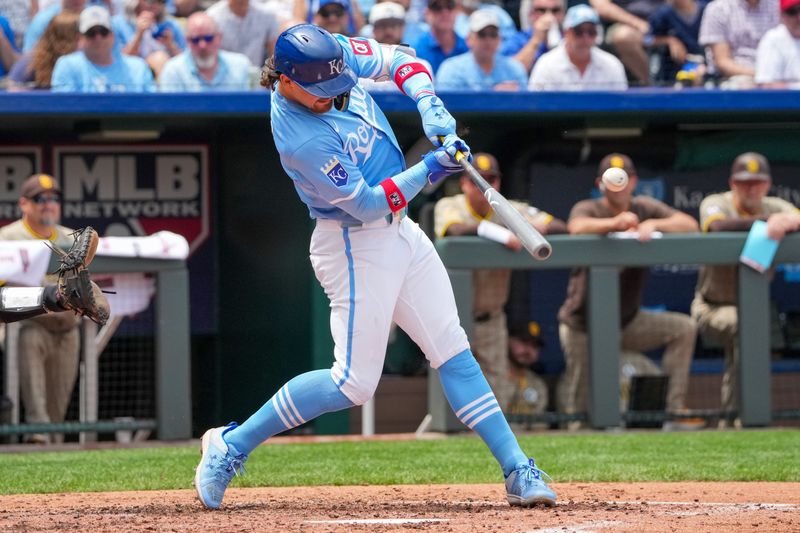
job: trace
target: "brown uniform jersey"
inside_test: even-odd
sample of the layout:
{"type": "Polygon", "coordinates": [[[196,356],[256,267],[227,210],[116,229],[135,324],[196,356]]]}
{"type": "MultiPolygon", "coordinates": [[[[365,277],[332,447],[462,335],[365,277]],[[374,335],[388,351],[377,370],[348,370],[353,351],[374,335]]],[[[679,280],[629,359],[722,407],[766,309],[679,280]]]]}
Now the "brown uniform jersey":
{"type": "MultiPolygon", "coordinates": [[[[586,330],[586,301],[588,285],[588,268],[574,268],[571,273],[567,289],[567,296],[558,313],[559,321],[577,329],[586,330]]],[[[639,268],[623,268],[620,273],[620,295],[621,327],[626,326],[634,317],[639,309],[647,273],[647,269],[639,268]]],[[[675,213],[675,209],[651,197],[639,196],[632,198],[629,210],[637,215],[640,221],[656,218],[666,218],[675,213]]],[[[570,213],[570,220],[580,217],[611,218],[615,216],[600,198],[581,201],[574,205],[570,213]]]]}
{"type": "MultiPolygon", "coordinates": [[[[722,265],[720,266],[702,266],[699,270],[697,288],[697,292],[706,302],[719,305],[728,304],[735,304],[737,300],[737,265],[722,265]]],[[[732,191],[709,195],[700,204],[700,222],[702,231],[707,232],[711,223],[718,220],[751,216],[738,211],[734,204],[732,191]]],[[[800,212],[794,205],[780,198],[774,197],[764,197],[762,203],[762,209],[758,216],[767,216],[771,214],[782,212],[800,212]]]]}

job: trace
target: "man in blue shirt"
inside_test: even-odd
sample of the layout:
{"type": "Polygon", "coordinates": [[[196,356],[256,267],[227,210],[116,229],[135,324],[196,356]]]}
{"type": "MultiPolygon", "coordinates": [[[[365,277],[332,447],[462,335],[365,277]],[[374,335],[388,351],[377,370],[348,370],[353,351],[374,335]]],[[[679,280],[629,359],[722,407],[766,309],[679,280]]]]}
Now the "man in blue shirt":
{"type": "Polygon", "coordinates": [[[105,7],[92,6],[82,11],[79,22],[80,42],[78,51],[59,58],[55,65],[51,83],[53,91],[72,92],[149,92],[155,90],[152,73],[146,62],[140,57],[121,55],[114,52],[114,35],[111,29],[110,15],[105,7]]]}
{"type": "Polygon", "coordinates": [[[500,42],[499,19],[492,10],[482,9],[471,13],[469,21],[469,33],[466,41],[471,51],[445,60],[438,70],[436,84],[437,90],[502,91],[521,91],[527,86],[527,74],[521,64],[514,59],[498,54],[500,42]]]}
{"type": "Polygon", "coordinates": [[[250,62],[246,55],[220,50],[222,37],[214,20],[206,12],[196,12],[187,19],[187,32],[188,50],[168,61],[164,66],[159,77],[159,89],[165,92],[237,91],[244,91],[250,89],[250,62]]]}
{"type": "Polygon", "coordinates": [[[436,72],[443,61],[448,58],[465,53],[469,51],[466,41],[455,32],[456,8],[455,0],[428,0],[428,6],[424,13],[431,30],[421,35],[411,46],[416,50],[417,57],[424,59],[430,63],[434,73],[436,72]]]}
{"type": "Polygon", "coordinates": [[[501,49],[502,54],[513,57],[523,65],[529,74],[539,57],[559,44],[562,37],[561,27],[563,23],[566,11],[566,0],[531,0],[529,4],[529,11],[527,15],[528,28],[518,32],[503,42],[501,49]]]}

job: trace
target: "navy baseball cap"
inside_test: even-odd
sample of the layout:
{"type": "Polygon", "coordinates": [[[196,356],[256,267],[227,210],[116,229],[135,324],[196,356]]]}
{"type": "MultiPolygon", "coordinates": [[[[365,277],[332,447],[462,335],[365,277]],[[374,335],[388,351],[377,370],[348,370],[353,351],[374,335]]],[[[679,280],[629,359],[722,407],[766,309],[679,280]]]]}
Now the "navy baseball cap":
{"type": "Polygon", "coordinates": [[[312,95],[324,98],[332,98],[347,92],[357,83],[358,79],[354,72],[345,62],[342,46],[336,38],[323,28],[310,24],[300,24],[292,27],[283,32],[277,40],[274,54],[276,70],[291,79],[312,95]]]}

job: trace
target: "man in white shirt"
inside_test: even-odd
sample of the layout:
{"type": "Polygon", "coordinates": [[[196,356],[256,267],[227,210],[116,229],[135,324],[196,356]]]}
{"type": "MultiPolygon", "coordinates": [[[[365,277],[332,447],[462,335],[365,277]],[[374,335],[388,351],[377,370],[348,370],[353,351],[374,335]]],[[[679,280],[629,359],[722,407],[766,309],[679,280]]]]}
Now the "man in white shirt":
{"type": "Polygon", "coordinates": [[[263,64],[266,57],[271,54],[275,42],[280,34],[284,20],[279,10],[271,5],[260,5],[252,3],[248,0],[219,0],[206,11],[215,21],[222,35],[221,49],[241,53],[247,56],[253,65],[260,68],[263,64]]]}
{"type": "Polygon", "coordinates": [[[568,10],[564,20],[564,39],[560,45],[541,56],[534,66],[527,88],[536,91],[626,90],[628,86],[624,66],[615,56],[598,48],[596,43],[600,21],[595,10],[584,4],[574,6],[568,10]]]}
{"type": "Polygon", "coordinates": [[[756,54],[755,81],[760,87],[771,88],[800,88],[800,0],[780,0],[781,24],[774,28],[767,31],[759,43],[756,54]]]}

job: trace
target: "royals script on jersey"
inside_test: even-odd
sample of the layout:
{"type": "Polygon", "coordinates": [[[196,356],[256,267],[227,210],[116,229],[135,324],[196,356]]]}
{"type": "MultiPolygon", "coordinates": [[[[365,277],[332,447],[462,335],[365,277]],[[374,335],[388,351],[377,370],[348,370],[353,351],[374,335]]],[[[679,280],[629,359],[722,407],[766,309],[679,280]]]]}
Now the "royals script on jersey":
{"type": "MultiPolygon", "coordinates": [[[[271,93],[271,124],[274,140],[280,155],[283,168],[293,181],[301,200],[308,206],[311,217],[353,222],[359,221],[345,211],[344,206],[352,213],[358,202],[358,193],[405,169],[403,154],[387,119],[368,92],[357,85],[352,88],[348,109],[343,112],[332,109],[328,113],[317,114],[300,105],[285,98],[276,90],[271,93]]],[[[359,78],[386,79],[392,58],[401,52],[381,46],[375,40],[336,35],[344,50],[344,62],[350,66],[359,78]]],[[[342,65],[332,61],[331,68],[341,70],[342,65]]]]}

